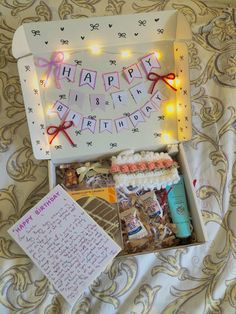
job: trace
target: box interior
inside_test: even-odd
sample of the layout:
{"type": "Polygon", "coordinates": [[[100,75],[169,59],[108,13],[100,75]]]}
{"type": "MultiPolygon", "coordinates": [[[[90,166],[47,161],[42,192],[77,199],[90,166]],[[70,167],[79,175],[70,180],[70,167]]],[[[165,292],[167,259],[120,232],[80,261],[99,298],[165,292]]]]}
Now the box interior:
{"type": "MultiPolygon", "coordinates": [[[[154,252],[158,252],[162,250],[178,248],[187,246],[192,245],[196,245],[204,243],[207,241],[207,234],[206,234],[202,218],[201,211],[198,209],[197,204],[196,196],[193,185],[192,180],[186,158],[182,143],[177,145],[166,146],[166,151],[172,156],[176,159],[179,164],[180,168],[180,172],[183,174],[184,178],[188,207],[190,211],[191,221],[194,231],[196,241],[190,244],[174,246],[166,248],[163,248],[155,250],[147,250],[137,253],[128,253],[124,251],[120,252],[119,256],[129,256],[133,255],[149,253],[154,252]]],[[[58,165],[49,160],[49,176],[50,188],[54,187],[57,184],[56,179],[56,166],[58,165]]],[[[118,243],[119,245],[122,243],[118,243]]]]}

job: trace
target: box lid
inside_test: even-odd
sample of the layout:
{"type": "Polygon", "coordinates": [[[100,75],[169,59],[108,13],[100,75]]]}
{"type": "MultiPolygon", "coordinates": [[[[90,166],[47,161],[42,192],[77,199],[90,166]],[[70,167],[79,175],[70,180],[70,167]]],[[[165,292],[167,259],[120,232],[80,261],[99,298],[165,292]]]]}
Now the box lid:
{"type": "Polygon", "coordinates": [[[93,41],[101,43],[102,46],[108,46],[129,44],[137,43],[141,41],[152,42],[167,40],[175,40],[182,41],[191,40],[192,36],[191,30],[187,21],[184,15],[175,10],[169,10],[150,13],[146,13],[131,15],[123,15],[100,17],[95,17],[84,19],[76,19],[22,24],[17,30],[14,35],[12,47],[13,56],[18,59],[27,55],[32,54],[45,53],[54,51],[56,46],[58,50],[72,50],[83,49],[91,45],[93,41]],[[142,29],[142,33],[137,36],[130,36],[128,35],[138,30],[137,25],[147,25],[147,21],[154,18],[154,23],[155,30],[163,28],[164,32],[158,32],[154,35],[150,26],[142,29]],[[60,40],[64,37],[69,41],[69,45],[63,46],[60,40]],[[111,36],[120,33],[127,33],[127,36],[119,38],[119,42],[116,36],[111,36]],[[92,31],[91,25],[95,25],[99,23],[99,28],[92,31]],[[81,40],[80,33],[84,36],[89,36],[88,40],[81,40]],[[109,32],[102,29],[102,25],[108,25],[109,32]],[[144,24],[136,23],[137,21],[144,22],[144,24]],[[44,43],[48,38],[48,44],[44,43]],[[75,37],[75,30],[78,31],[75,37]]]}
{"type": "Polygon", "coordinates": [[[18,60],[18,66],[34,154],[37,159],[51,159],[57,162],[91,159],[132,147],[134,149],[159,149],[167,143],[174,143],[191,139],[191,115],[188,61],[188,51],[185,42],[191,39],[191,31],[186,19],[182,14],[174,10],[158,12],[130,15],[99,17],[86,19],[45,22],[24,24],[16,30],[13,40],[13,54],[18,60]],[[174,82],[177,91],[173,92],[162,79],[156,85],[153,94],[138,102],[131,90],[143,82],[147,89],[154,82],[148,79],[141,59],[148,54],[157,50],[162,55],[156,59],[161,67],[153,71],[163,76],[173,72],[177,78],[174,82]],[[52,107],[57,100],[61,101],[65,106],[74,112],[79,113],[82,122],[66,131],[76,146],[71,145],[64,131],[60,132],[50,146],[47,131],[47,126],[59,126],[62,121],[57,114],[47,115],[48,107],[52,107]],[[74,83],[62,80],[60,90],[54,85],[52,72],[50,84],[45,88],[43,78],[49,69],[52,56],[56,52],[63,52],[63,63],[75,66],[75,78],[74,83]],[[90,69],[97,73],[96,87],[84,86],[79,86],[82,69],[90,69]],[[120,81],[119,88],[113,88],[108,91],[104,90],[103,74],[118,72],[120,81]],[[142,77],[128,84],[124,77],[123,68],[137,63],[142,77]],[[85,95],[86,99],[84,108],[70,103],[70,94],[71,90],[85,95]],[[113,102],[113,94],[117,91],[128,92],[127,105],[117,107],[113,102]],[[108,103],[103,109],[91,108],[91,95],[103,95],[108,103]],[[101,121],[112,120],[113,129],[107,132],[101,131],[101,121]],[[153,111],[148,116],[143,113],[142,108],[149,100],[154,104],[153,111]],[[94,130],[83,128],[84,119],[92,119],[97,121],[94,130]],[[120,132],[116,127],[117,120],[126,115],[128,123],[120,132]],[[141,114],[142,120],[133,123],[130,116],[137,111],[141,114]],[[89,53],[95,44],[103,50],[100,55],[89,53]],[[156,104],[150,99],[159,91],[160,103],[156,104]],[[121,50],[132,51],[130,56],[123,58],[121,50]],[[35,65],[38,59],[46,61],[41,68],[35,65]]]}

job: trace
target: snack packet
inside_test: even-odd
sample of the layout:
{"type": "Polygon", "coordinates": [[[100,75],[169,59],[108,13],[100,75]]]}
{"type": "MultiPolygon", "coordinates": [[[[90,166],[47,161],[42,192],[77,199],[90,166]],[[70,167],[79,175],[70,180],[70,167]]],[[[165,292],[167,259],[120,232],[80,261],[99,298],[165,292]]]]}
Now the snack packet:
{"type": "Polygon", "coordinates": [[[162,219],[163,215],[163,211],[162,208],[159,203],[157,199],[156,195],[154,191],[150,191],[152,192],[148,192],[140,196],[144,209],[149,218],[161,217],[162,219]]]}
{"type": "Polygon", "coordinates": [[[138,209],[134,207],[133,207],[129,209],[124,211],[125,212],[120,213],[120,217],[125,223],[126,228],[127,230],[128,238],[129,240],[140,239],[147,236],[148,234],[147,230],[146,229],[137,215],[138,209]]]}

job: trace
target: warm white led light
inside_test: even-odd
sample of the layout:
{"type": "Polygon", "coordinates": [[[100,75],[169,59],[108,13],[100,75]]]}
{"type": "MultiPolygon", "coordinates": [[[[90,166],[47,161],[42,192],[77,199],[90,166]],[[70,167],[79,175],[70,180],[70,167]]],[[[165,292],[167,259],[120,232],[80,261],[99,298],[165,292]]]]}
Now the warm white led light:
{"type": "Polygon", "coordinates": [[[161,56],[160,52],[156,51],[154,52],[157,59],[159,60],[161,57],[161,56]]]}
{"type": "Polygon", "coordinates": [[[180,79],[179,78],[175,78],[175,86],[177,89],[180,85],[180,79]]]}
{"type": "Polygon", "coordinates": [[[49,115],[51,115],[53,113],[52,108],[48,108],[47,113],[49,115]]]}
{"type": "Polygon", "coordinates": [[[64,57],[64,61],[68,60],[70,56],[69,52],[65,51],[63,53],[64,57]]]}
{"type": "Polygon", "coordinates": [[[166,110],[167,114],[171,114],[174,113],[175,109],[174,105],[173,104],[169,104],[166,106],[166,110]]]}
{"type": "Polygon", "coordinates": [[[170,133],[164,132],[162,135],[163,144],[164,143],[166,144],[169,143],[171,138],[170,133]]]}
{"type": "Polygon", "coordinates": [[[101,50],[102,51],[100,46],[96,45],[93,45],[90,47],[91,53],[96,55],[101,54],[101,50]]]}
{"type": "Polygon", "coordinates": [[[121,57],[124,58],[129,58],[131,56],[131,52],[128,50],[123,50],[125,51],[121,51],[121,57]]]}

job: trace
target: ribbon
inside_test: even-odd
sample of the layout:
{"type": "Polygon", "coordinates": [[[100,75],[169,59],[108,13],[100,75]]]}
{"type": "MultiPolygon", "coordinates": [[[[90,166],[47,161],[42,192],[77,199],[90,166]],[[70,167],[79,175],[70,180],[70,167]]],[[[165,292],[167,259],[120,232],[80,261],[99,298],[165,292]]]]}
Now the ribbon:
{"type": "Polygon", "coordinates": [[[35,65],[42,68],[45,67],[47,68],[45,83],[45,86],[50,76],[52,71],[53,71],[56,87],[60,89],[61,87],[59,80],[60,65],[64,60],[64,56],[63,52],[54,52],[50,61],[47,60],[47,59],[40,57],[37,58],[35,62],[35,65]],[[53,69],[54,67],[54,71],[53,69]]]}
{"type": "Polygon", "coordinates": [[[66,131],[66,129],[70,128],[73,124],[73,121],[64,121],[58,126],[56,126],[52,125],[47,128],[47,134],[49,135],[53,135],[53,136],[49,142],[50,145],[56,137],[62,131],[67,138],[73,147],[75,145],[74,143],[66,131]]]}
{"type": "Polygon", "coordinates": [[[149,74],[148,72],[147,79],[154,82],[153,83],[151,90],[151,95],[153,91],[155,86],[159,80],[161,80],[166,83],[169,87],[175,91],[177,91],[177,89],[171,85],[169,83],[167,80],[174,80],[175,78],[175,74],[173,73],[169,73],[165,75],[160,75],[156,73],[152,72],[150,72],[149,74]]]}
{"type": "Polygon", "coordinates": [[[109,169],[105,168],[102,167],[101,163],[98,162],[91,164],[88,162],[89,163],[85,163],[85,165],[81,167],[76,169],[76,171],[79,176],[79,182],[82,182],[84,178],[88,173],[88,172],[93,171],[99,174],[109,174],[109,169]]]}
{"type": "Polygon", "coordinates": [[[172,189],[174,187],[171,186],[167,192],[166,189],[163,191],[163,195],[161,196],[160,205],[162,207],[163,207],[167,200],[168,195],[172,189]]]}

